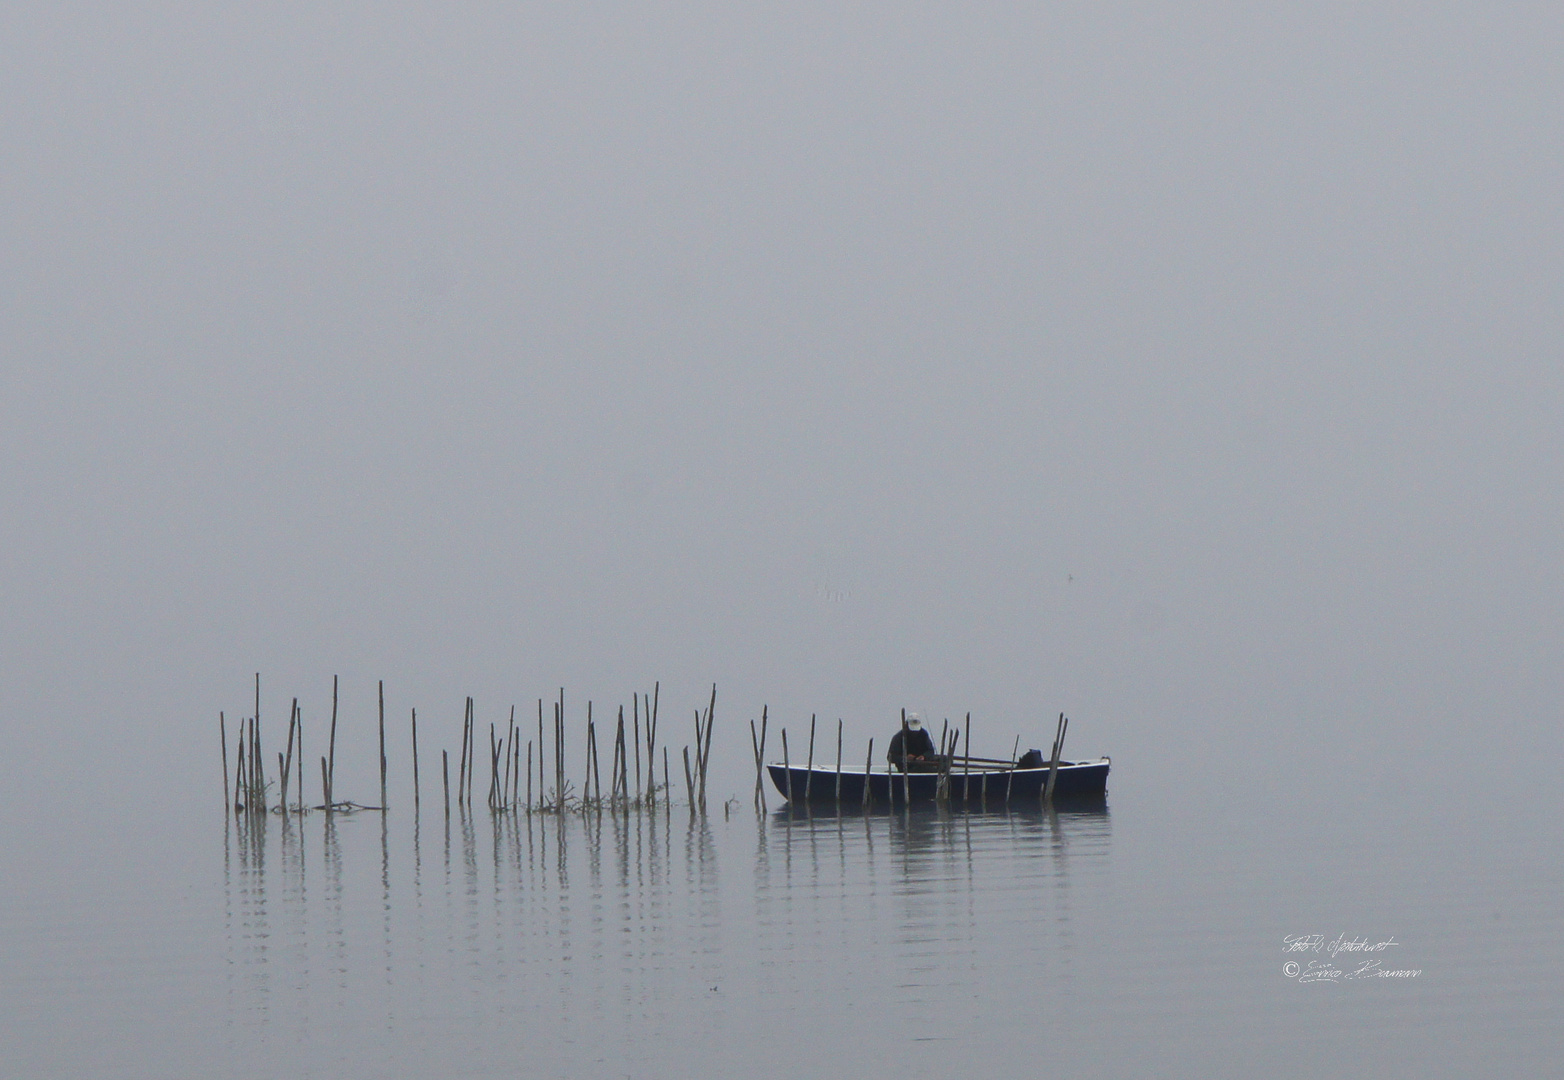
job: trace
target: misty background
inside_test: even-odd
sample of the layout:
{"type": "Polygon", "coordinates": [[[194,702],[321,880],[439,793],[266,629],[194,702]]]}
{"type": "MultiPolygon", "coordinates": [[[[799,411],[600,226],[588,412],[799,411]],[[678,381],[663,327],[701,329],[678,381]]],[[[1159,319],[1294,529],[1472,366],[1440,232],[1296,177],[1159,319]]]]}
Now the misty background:
{"type": "Polygon", "coordinates": [[[1560,747],[1560,222],[1564,14],[1545,4],[985,4],[89,5],[8,5],[0,29],[0,734],[11,775],[1,799],[11,821],[69,825],[127,805],[218,809],[217,712],[247,713],[257,670],[274,748],[296,693],[316,748],[341,673],[349,797],[372,802],[374,680],[386,679],[396,777],[407,708],[418,707],[427,753],[455,747],[464,696],[476,696],[481,724],[565,689],[573,724],[660,681],[668,742],[718,684],[714,797],[748,793],[748,720],[769,704],[774,725],[845,719],[850,747],[890,734],[899,708],[973,719],[979,752],[1047,744],[1058,711],[1072,716],[1069,753],[1114,755],[1114,786],[1176,784],[1194,768],[1225,775],[1208,798],[1256,806],[1280,789],[1302,810],[1409,815],[1448,804],[1453,792],[1514,793],[1548,782],[1560,747]]]}

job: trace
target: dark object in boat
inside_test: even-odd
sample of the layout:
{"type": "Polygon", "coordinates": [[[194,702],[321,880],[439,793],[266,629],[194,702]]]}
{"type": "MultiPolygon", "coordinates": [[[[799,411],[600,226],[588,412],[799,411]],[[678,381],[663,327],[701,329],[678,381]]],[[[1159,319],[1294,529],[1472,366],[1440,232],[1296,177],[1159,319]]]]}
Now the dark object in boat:
{"type": "Polygon", "coordinates": [[[1034,748],[1029,750],[1021,756],[1017,763],[1017,768],[1023,769],[1040,768],[1050,763],[1040,750],[1034,748]]]}
{"type": "MultiPolygon", "coordinates": [[[[1007,796],[1012,803],[1041,798],[1050,770],[1048,762],[1033,768],[1011,768],[1008,762],[954,757],[945,776],[950,804],[1004,804],[1007,796]]],[[[936,802],[942,773],[935,763],[912,763],[908,773],[888,772],[841,771],[841,802],[854,807],[863,803],[866,784],[874,805],[905,805],[904,797],[914,803],[936,802]]],[[[1054,789],[1055,803],[1103,799],[1111,761],[1105,757],[1089,761],[1060,761],[1054,789]]],[[[804,803],[804,792],[811,791],[810,803],[819,804],[835,802],[835,769],[814,769],[816,783],[809,785],[810,769],[792,766],[791,785],[795,803],[804,803]]],[[[789,788],[789,769],[782,764],[769,764],[765,767],[778,791],[786,798],[789,788]]]]}

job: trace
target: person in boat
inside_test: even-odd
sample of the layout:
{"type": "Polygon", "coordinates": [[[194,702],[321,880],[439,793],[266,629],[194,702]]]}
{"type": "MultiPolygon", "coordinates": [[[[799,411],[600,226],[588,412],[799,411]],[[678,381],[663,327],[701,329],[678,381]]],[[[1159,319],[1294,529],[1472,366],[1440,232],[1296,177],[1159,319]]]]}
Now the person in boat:
{"type": "Polygon", "coordinates": [[[891,737],[888,750],[888,760],[895,768],[900,768],[905,760],[910,770],[918,764],[936,761],[937,753],[931,737],[925,729],[918,713],[909,711],[906,715],[905,726],[891,737]]]}

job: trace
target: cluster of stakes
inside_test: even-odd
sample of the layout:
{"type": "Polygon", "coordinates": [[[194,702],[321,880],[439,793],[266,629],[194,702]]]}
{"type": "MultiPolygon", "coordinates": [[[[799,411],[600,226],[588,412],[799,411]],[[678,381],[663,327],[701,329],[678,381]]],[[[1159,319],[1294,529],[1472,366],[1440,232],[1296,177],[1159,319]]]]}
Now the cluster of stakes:
{"type": "MultiPolygon", "coordinates": [[[[629,715],[621,704],[610,736],[611,762],[604,770],[599,755],[598,722],[588,701],[579,785],[567,773],[566,709],[563,689],[551,706],[552,720],[546,725],[544,700],[537,701],[536,735],[518,722],[514,705],[504,725],[488,724],[486,808],[493,814],[623,811],[670,805],[673,791],[668,747],[658,743],[660,683],[649,694],[634,694],[629,715]],[[606,791],[601,784],[605,770],[610,782],[606,791]]],[[[319,759],[320,802],[312,804],[305,796],[307,772],[303,716],[297,697],[292,700],[284,751],[276,752],[276,773],[269,773],[261,739],[260,676],[256,676],[254,713],[238,722],[236,757],[230,765],[226,716],[219,713],[225,805],[237,816],[256,821],[268,814],[346,813],[387,808],[387,753],[384,681],[378,684],[379,803],[371,806],[337,796],[335,760],[338,720],[338,680],[333,677],[331,717],[325,752],[319,759]]],[[[934,801],[949,804],[953,781],[959,780],[960,802],[988,802],[990,778],[996,782],[992,796],[1009,804],[1018,763],[1019,736],[1008,760],[971,756],[971,714],[966,715],[964,729],[945,723],[939,737],[934,801]]],[[[472,697],[466,698],[454,779],[449,750],[440,750],[440,789],[444,812],[471,813],[482,751],[472,697]]],[[[786,729],[781,732],[783,760],[778,782],[788,803],[805,806],[820,797],[843,805],[843,724],[838,720],[834,776],[824,767],[816,771],[816,719],[811,716],[802,791],[797,791],[786,729]],[[816,776],[831,789],[816,792],[816,776]]],[[[694,709],[694,754],[687,743],[681,752],[685,793],[691,813],[705,813],[716,691],[714,684],[705,710],[694,709]]],[[[749,721],[756,774],[754,796],[756,808],[764,808],[765,748],[769,715],[764,708],[759,723],[749,721]]],[[[904,753],[898,769],[888,760],[880,796],[894,803],[899,785],[902,806],[909,805],[912,773],[904,753]]],[[[410,711],[412,796],[415,812],[421,805],[420,751],[417,710],[410,711]]],[[[1068,721],[1061,713],[1041,799],[1051,803],[1068,721]]],[[[853,800],[870,807],[875,746],[872,737],[853,800]]]]}
{"type": "MultiPolygon", "coordinates": [[[[538,699],[536,739],[518,723],[514,705],[504,727],[489,723],[486,807],[492,813],[555,813],[637,809],[669,804],[672,789],[668,748],[658,744],[660,683],[648,694],[635,694],[629,718],[620,705],[611,737],[612,757],[606,771],[599,760],[598,727],[590,701],[586,711],[584,771],[578,786],[566,772],[566,718],[563,689],[552,706],[552,722],[546,731],[544,701],[538,699]],[[605,770],[611,782],[605,791],[601,782],[605,770]]],[[[237,816],[328,814],[387,809],[387,753],[384,681],[378,684],[379,804],[369,805],[338,797],[335,784],[335,756],[338,719],[338,679],[333,678],[331,717],[325,752],[319,757],[320,802],[312,804],[307,798],[303,715],[296,697],[292,702],[284,751],[276,752],[275,772],[269,772],[263,750],[260,702],[260,676],[256,675],[254,712],[238,722],[236,755],[230,763],[226,715],[219,713],[225,805],[237,816]]],[[[454,780],[448,749],[440,751],[443,812],[471,810],[481,750],[472,697],[466,699],[454,780]]],[[[714,684],[706,710],[694,710],[694,756],[688,744],[681,749],[685,790],[691,812],[704,813],[716,692],[714,684]]],[[[417,710],[410,713],[412,794],[415,811],[421,806],[420,752],[417,710]]]]}

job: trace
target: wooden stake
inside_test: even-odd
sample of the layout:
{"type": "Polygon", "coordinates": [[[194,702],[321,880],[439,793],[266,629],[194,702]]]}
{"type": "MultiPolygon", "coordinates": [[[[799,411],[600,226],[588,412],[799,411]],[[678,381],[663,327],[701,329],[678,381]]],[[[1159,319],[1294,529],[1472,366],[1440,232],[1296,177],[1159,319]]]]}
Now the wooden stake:
{"type": "Polygon", "coordinates": [[[500,804],[502,809],[508,809],[510,804],[510,796],[512,781],[512,774],[511,770],[515,738],[514,705],[512,705],[507,734],[501,744],[505,762],[504,776],[500,796],[500,804]]]}
{"type": "MultiPolygon", "coordinates": [[[[641,741],[639,711],[633,709],[634,772],[636,783],[636,803],[640,804],[642,797],[641,741]]],[[[620,709],[620,724],[623,722],[621,704],[620,709]]]]}
{"type": "Polygon", "coordinates": [[[629,766],[629,751],[626,741],[626,730],[621,706],[618,715],[615,737],[615,767],[612,771],[611,788],[611,802],[617,799],[627,803],[629,798],[628,770],[629,766]]]}
{"type": "Polygon", "coordinates": [[[565,755],[564,700],[564,691],[561,687],[559,703],[556,712],[556,772],[557,788],[556,792],[557,812],[562,815],[565,807],[565,755]]]}
{"type": "Polygon", "coordinates": [[[264,789],[264,763],[261,755],[258,718],[252,718],[250,729],[250,744],[248,758],[250,769],[250,797],[248,801],[252,808],[262,812],[266,809],[264,789]]]}
{"type": "Polygon", "coordinates": [[[1057,727],[1050,768],[1045,787],[1043,803],[1051,806],[1053,797],[1056,777],[1060,762],[1064,737],[1067,730],[1068,721],[1062,712],[1057,727]]]}
{"type": "Polygon", "coordinates": [[[715,700],[717,688],[714,682],[706,717],[704,749],[701,753],[701,787],[700,791],[701,807],[704,812],[706,802],[706,783],[709,772],[709,759],[711,748],[712,731],[714,723],[715,700]]]}
{"type": "Polygon", "coordinates": [[[255,678],[254,710],[253,729],[256,754],[251,754],[252,760],[252,769],[254,766],[254,759],[258,757],[259,739],[260,705],[260,673],[257,672],[255,678]]]}
{"type": "Polygon", "coordinates": [[[1005,800],[1007,807],[1009,803],[1013,786],[1016,757],[1019,745],[1019,734],[1017,734],[1013,748],[1012,755],[1010,761],[1010,769],[1007,780],[1005,800]]]}
{"type": "Polygon", "coordinates": [[[790,810],[794,807],[793,784],[791,773],[787,731],[784,726],[782,733],[782,740],[784,752],[784,761],[786,797],[790,810]]]}
{"type": "Polygon", "coordinates": [[[901,757],[902,782],[904,802],[904,807],[910,807],[910,780],[908,774],[908,752],[907,748],[908,730],[905,708],[901,712],[901,728],[902,732],[901,757]]]}
{"type": "Polygon", "coordinates": [[[450,809],[450,803],[448,757],[448,751],[442,748],[442,788],[444,797],[445,813],[446,818],[449,819],[450,809]]]}
{"type": "Polygon", "coordinates": [[[464,804],[469,755],[469,699],[464,698],[463,713],[459,745],[457,786],[454,793],[453,802],[460,814],[464,804]]]}
{"type": "Polygon", "coordinates": [[[840,808],[841,788],[843,729],[843,722],[839,717],[837,749],[835,789],[835,804],[840,808]]]}
{"type": "Polygon", "coordinates": [[[965,750],[967,755],[963,763],[963,802],[966,803],[969,799],[970,756],[971,752],[970,738],[971,720],[971,715],[969,711],[966,715],[965,750]]]}
{"type": "MultiPolygon", "coordinates": [[[[338,676],[334,675],[333,682],[332,715],[328,749],[328,781],[334,780],[334,753],[338,711],[338,676]]],[[[328,805],[330,801],[329,794],[330,783],[328,782],[328,805]]]]}
{"type": "Polygon", "coordinates": [[[381,679],[378,683],[378,728],[379,750],[380,786],[380,808],[383,815],[387,806],[387,762],[385,744],[384,683],[381,679]]]}
{"type": "MultiPolygon", "coordinates": [[[[601,805],[602,797],[600,779],[600,766],[595,735],[595,724],[589,712],[587,735],[587,746],[588,770],[584,780],[583,801],[590,795],[596,798],[601,805]]],[[[613,767],[611,763],[610,778],[613,785],[613,767]]]]}
{"type": "Polygon", "coordinates": [[[762,785],[763,769],[755,722],[753,718],[749,723],[752,742],[752,752],[754,759],[756,771],[755,787],[753,799],[754,804],[758,809],[761,803],[763,790],[762,785]]]}
{"type": "Polygon", "coordinates": [[[697,789],[699,788],[701,757],[701,749],[703,745],[704,735],[702,717],[699,710],[694,710],[695,738],[695,768],[694,773],[697,789]]]}
{"type": "MultiPolygon", "coordinates": [[[[663,685],[659,682],[652,684],[652,716],[646,723],[646,785],[654,791],[657,787],[657,699],[662,699],[663,685]]],[[[673,792],[668,789],[668,753],[663,752],[663,798],[673,800],[673,792]]]]}
{"type": "Polygon", "coordinates": [[[415,816],[420,804],[418,746],[416,715],[416,708],[411,710],[411,746],[413,770],[415,805],[415,816]]]}
{"type": "Polygon", "coordinates": [[[806,780],[805,803],[809,805],[812,801],[812,784],[813,760],[816,726],[816,715],[812,713],[811,718],[810,736],[806,768],[806,780]]]}
{"type": "Polygon", "coordinates": [[[225,814],[231,813],[234,804],[230,797],[227,764],[226,727],[225,715],[220,710],[220,727],[225,814]]]}
{"type": "Polygon", "coordinates": [[[248,798],[245,780],[244,742],[242,736],[243,727],[241,724],[241,732],[236,734],[236,760],[233,791],[234,799],[232,806],[236,816],[241,809],[248,810],[248,798]]]}
{"type": "Polygon", "coordinates": [[[297,727],[298,731],[297,738],[298,747],[297,752],[297,787],[301,818],[305,811],[304,775],[305,763],[302,724],[302,711],[298,716],[297,727]]]}
{"type": "Polygon", "coordinates": [[[287,798],[295,734],[295,726],[299,709],[297,699],[294,698],[290,714],[286,756],[280,754],[280,794],[283,813],[287,813],[287,798]]]}
{"type": "Polygon", "coordinates": [[[491,777],[490,783],[486,798],[486,802],[491,812],[496,808],[498,780],[498,761],[499,749],[497,745],[495,726],[491,721],[490,730],[490,749],[491,777]]]}

